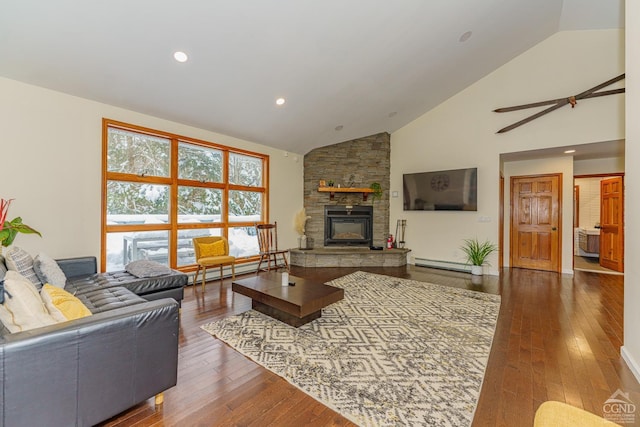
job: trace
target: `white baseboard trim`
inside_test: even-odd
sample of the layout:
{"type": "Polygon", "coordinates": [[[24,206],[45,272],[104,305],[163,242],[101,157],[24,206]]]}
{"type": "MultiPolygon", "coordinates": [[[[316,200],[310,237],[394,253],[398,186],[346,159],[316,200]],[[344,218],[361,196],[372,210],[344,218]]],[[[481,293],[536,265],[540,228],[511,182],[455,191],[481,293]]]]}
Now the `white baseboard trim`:
{"type": "MultiPolygon", "coordinates": [[[[460,272],[471,273],[471,266],[468,264],[459,262],[442,260],[437,260],[424,258],[414,257],[414,265],[422,267],[432,268],[445,270],[456,271],[460,272]]],[[[499,271],[490,267],[485,264],[484,270],[484,274],[490,275],[499,276],[499,271]]]]}
{"type": "Polygon", "coordinates": [[[631,355],[627,350],[625,346],[621,346],[621,355],[632,372],[638,382],[640,382],[640,366],[631,355]]]}

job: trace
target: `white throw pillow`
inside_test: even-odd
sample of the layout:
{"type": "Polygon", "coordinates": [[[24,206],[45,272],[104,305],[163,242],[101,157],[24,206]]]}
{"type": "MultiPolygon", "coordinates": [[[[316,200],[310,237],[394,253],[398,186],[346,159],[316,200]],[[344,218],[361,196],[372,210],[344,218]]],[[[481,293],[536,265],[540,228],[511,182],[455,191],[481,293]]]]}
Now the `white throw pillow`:
{"type": "Polygon", "coordinates": [[[41,283],[48,283],[60,288],[64,288],[67,280],[66,276],[56,261],[45,253],[40,253],[33,259],[33,267],[41,283]]]}
{"type": "Polygon", "coordinates": [[[32,282],[25,278],[15,271],[9,270],[5,276],[4,288],[12,296],[6,295],[4,304],[0,305],[0,320],[11,333],[19,332],[28,330],[57,323],[55,319],[50,315],[35,286],[32,282]]]}

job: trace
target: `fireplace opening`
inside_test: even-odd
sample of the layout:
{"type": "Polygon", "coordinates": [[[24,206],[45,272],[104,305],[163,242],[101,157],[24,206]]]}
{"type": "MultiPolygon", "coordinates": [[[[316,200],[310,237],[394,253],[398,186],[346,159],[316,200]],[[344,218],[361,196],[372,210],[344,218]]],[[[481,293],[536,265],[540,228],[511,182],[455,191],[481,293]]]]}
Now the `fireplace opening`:
{"type": "Polygon", "coordinates": [[[373,243],[373,208],[370,206],[348,206],[333,205],[329,206],[325,206],[325,215],[324,246],[363,246],[370,247],[373,243]]]}

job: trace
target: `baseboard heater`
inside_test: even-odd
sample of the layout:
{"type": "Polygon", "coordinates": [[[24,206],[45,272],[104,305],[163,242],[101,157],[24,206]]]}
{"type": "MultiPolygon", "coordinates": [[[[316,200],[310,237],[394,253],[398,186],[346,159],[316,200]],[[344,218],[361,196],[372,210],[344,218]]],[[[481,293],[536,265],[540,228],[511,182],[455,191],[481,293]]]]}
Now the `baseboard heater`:
{"type": "MultiPolygon", "coordinates": [[[[237,264],[235,266],[235,272],[236,276],[243,274],[254,272],[257,270],[258,262],[249,262],[251,263],[237,264]]],[[[207,271],[207,280],[219,280],[220,276],[219,269],[218,267],[210,267],[207,271]]],[[[223,277],[226,279],[232,277],[231,268],[230,266],[223,266],[223,277]]],[[[189,276],[188,285],[192,285],[195,276],[196,270],[186,273],[189,276]]],[[[202,271],[201,271],[198,278],[198,283],[201,283],[202,277],[202,271]]]]}
{"type": "Polygon", "coordinates": [[[418,266],[439,269],[455,271],[469,273],[471,272],[471,266],[468,264],[458,262],[438,260],[428,259],[424,258],[420,258],[414,257],[415,265],[418,266]]]}

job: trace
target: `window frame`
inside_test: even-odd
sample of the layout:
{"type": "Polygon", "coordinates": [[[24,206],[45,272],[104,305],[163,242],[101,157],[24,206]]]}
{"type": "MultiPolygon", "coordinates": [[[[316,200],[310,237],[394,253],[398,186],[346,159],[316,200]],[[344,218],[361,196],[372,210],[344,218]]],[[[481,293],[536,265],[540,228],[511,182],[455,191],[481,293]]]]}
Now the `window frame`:
{"type": "MultiPolygon", "coordinates": [[[[221,235],[228,238],[230,228],[253,227],[256,222],[246,221],[229,222],[229,192],[235,190],[261,193],[261,220],[257,223],[269,223],[269,155],[228,146],[109,119],[103,117],[102,142],[101,249],[100,268],[102,272],[106,271],[107,263],[107,237],[109,233],[147,231],[169,231],[168,259],[170,268],[187,272],[196,270],[195,261],[191,264],[178,267],[177,238],[179,230],[221,228],[221,235]],[[167,224],[107,224],[107,185],[109,181],[129,182],[133,183],[167,185],[170,193],[168,220],[167,224]],[[132,173],[112,172],[108,170],[109,128],[111,128],[168,139],[170,144],[170,168],[169,177],[138,175],[132,173]],[[212,223],[178,223],[178,187],[199,187],[222,190],[221,221],[212,223]],[[215,149],[222,152],[222,182],[203,182],[198,180],[178,178],[178,148],[181,143],[215,149]],[[262,169],[262,185],[254,187],[229,183],[229,156],[232,153],[261,159],[262,169]]],[[[237,258],[235,263],[245,263],[257,261],[260,256],[256,253],[255,255],[237,258]]]]}

